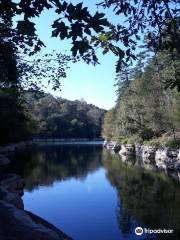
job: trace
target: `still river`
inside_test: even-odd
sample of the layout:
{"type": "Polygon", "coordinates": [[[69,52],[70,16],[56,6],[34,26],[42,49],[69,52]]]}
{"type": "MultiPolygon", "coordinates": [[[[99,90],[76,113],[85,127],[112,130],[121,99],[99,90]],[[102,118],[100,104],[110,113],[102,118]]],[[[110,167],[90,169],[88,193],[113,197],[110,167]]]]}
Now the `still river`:
{"type": "Polygon", "coordinates": [[[32,148],[15,156],[12,165],[12,170],[23,177],[26,183],[24,196],[23,197],[25,209],[34,213],[45,219],[65,232],[75,240],[121,240],[125,239],[129,240],[140,239],[180,239],[180,183],[174,181],[163,174],[145,170],[131,164],[123,164],[119,155],[112,155],[105,150],[101,144],[86,144],[73,144],[69,145],[55,144],[39,144],[32,148]],[[161,235],[145,234],[138,236],[133,232],[137,226],[150,229],[173,229],[174,233],[161,235]]]}

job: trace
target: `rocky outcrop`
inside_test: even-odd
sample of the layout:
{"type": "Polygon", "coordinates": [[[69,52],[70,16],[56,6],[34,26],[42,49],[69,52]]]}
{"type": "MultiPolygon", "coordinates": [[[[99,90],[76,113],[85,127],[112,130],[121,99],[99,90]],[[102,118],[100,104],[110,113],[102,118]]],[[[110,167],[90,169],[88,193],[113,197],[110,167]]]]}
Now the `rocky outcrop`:
{"type": "Polygon", "coordinates": [[[159,169],[168,170],[175,170],[179,171],[180,169],[180,164],[179,153],[180,151],[178,150],[174,150],[166,148],[160,148],[162,149],[157,149],[155,157],[156,165],[157,165],[159,169]]]}
{"type": "Polygon", "coordinates": [[[135,155],[135,146],[131,144],[125,144],[127,145],[122,144],[121,146],[121,150],[119,152],[120,155],[122,155],[126,156],[133,155],[131,156],[135,155]]]}
{"type": "Polygon", "coordinates": [[[167,150],[161,149],[157,149],[155,156],[155,160],[157,167],[161,170],[166,171],[166,163],[165,165],[167,158],[167,150]]]}
{"type": "Polygon", "coordinates": [[[10,175],[6,175],[5,178],[2,179],[0,183],[0,190],[1,200],[9,203],[13,205],[17,208],[20,209],[24,209],[24,206],[23,201],[21,197],[23,195],[24,191],[23,192],[24,186],[25,184],[23,179],[19,176],[14,174],[8,174],[10,175]]]}
{"type": "Polygon", "coordinates": [[[0,146],[0,154],[7,155],[13,154],[13,153],[21,151],[29,147],[30,146],[32,146],[33,142],[31,141],[26,141],[24,142],[14,143],[3,146],[0,146]]]}
{"type": "Polygon", "coordinates": [[[121,149],[121,145],[114,141],[108,142],[109,141],[104,141],[103,146],[109,150],[111,150],[115,152],[116,153],[120,151],[121,149]]]}
{"type": "Polygon", "coordinates": [[[145,159],[151,163],[155,163],[155,157],[157,148],[152,146],[148,146],[144,145],[143,147],[142,145],[142,158],[145,159]]]}
{"type": "Polygon", "coordinates": [[[36,217],[33,218],[33,215],[21,209],[18,209],[13,205],[9,203],[2,201],[0,201],[0,212],[1,216],[0,221],[0,239],[3,240],[57,240],[66,240],[70,239],[69,237],[53,226],[45,221],[40,219],[41,218],[36,217]]]}
{"type": "Polygon", "coordinates": [[[120,151],[121,149],[121,145],[116,143],[117,142],[115,142],[112,148],[112,150],[116,153],[120,151]]]}
{"type": "MultiPolygon", "coordinates": [[[[123,162],[128,162],[132,161],[136,165],[140,166],[147,169],[156,170],[162,171],[169,175],[178,180],[180,180],[180,150],[177,150],[163,147],[159,148],[155,146],[144,145],[136,144],[122,144],[120,148],[119,155],[120,153],[123,162]],[[128,157],[130,156],[134,156],[134,158],[132,157],[128,157]],[[134,160],[130,160],[130,159],[134,159],[134,160]]],[[[117,145],[119,145],[117,143],[113,142],[106,142],[106,143],[105,147],[110,150],[113,151],[113,150],[112,146],[117,145]]]]}
{"type": "MultiPolygon", "coordinates": [[[[72,239],[51,224],[39,217],[35,215],[24,210],[24,206],[22,198],[24,191],[23,191],[25,183],[23,179],[19,176],[15,174],[6,174],[1,176],[0,181],[0,239],[3,240],[63,240],[68,240],[72,239]]],[[[1,155],[2,158],[7,160],[3,162],[9,162],[5,156],[1,155]]]]}

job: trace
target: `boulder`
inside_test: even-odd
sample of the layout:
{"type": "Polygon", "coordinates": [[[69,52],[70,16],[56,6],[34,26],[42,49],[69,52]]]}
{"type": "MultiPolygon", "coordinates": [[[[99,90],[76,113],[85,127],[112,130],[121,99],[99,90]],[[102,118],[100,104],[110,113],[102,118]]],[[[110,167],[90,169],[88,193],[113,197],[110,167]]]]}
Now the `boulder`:
{"type": "Polygon", "coordinates": [[[127,145],[124,144],[122,145],[121,146],[121,150],[119,152],[120,155],[125,155],[123,156],[131,155],[135,155],[135,146],[132,144],[125,144],[127,145]]]}
{"type": "Polygon", "coordinates": [[[166,160],[168,158],[167,155],[167,148],[160,148],[162,149],[157,149],[156,153],[155,154],[155,163],[158,169],[164,171],[168,170],[167,169],[166,160]]]}
{"type": "Polygon", "coordinates": [[[178,156],[178,151],[170,149],[168,149],[167,152],[167,156],[170,158],[177,158],[178,156]]]}
{"type": "Polygon", "coordinates": [[[166,160],[167,156],[167,149],[165,148],[166,149],[161,148],[163,149],[157,149],[156,153],[155,154],[155,160],[158,161],[162,162],[166,160]]]}
{"type": "Polygon", "coordinates": [[[20,209],[24,209],[24,206],[23,201],[20,194],[19,193],[14,191],[15,192],[12,192],[8,191],[5,187],[1,186],[0,187],[0,200],[3,201],[4,201],[11,204],[17,208],[20,209]]]}
{"type": "Polygon", "coordinates": [[[20,209],[18,209],[14,206],[13,205],[3,201],[0,201],[0,239],[17,240],[70,240],[71,238],[66,235],[55,227],[39,217],[20,209]]]}
{"type": "Polygon", "coordinates": [[[10,162],[10,160],[5,156],[1,154],[0,155],[0,167],[6,165],[8,165],[10,162]]]}
{"type": "Polygon", "coordinates": [[[109,150],[113,148],[114,144],[114,142],[109,142],[106,144],[106,148],[109,150]]]}
{"type": "Polygon", "coordinates": [[[150,162],[151,163],[155,163],[155,157],[156,151],[156,147],[152,146],[144,145],[143,147],[142,154],[142,158],[150,162]]]}
{"type": "Polygon", "coordinates": [[[0,199],[13,205],[18,208],[23,209],[24,207],[24,205],[21,197],[24,193],[24,180],[19,176],[15,174],[10,174],[5,177],[5,178],[1,180],[0,185],[0,199]]]}
{"type": "Polygon", "coordinates": [[[1,179],[0,185],[6,188],[8,191],[13,192],[18,192],[16,191],[20,192],[22,189],[22,192],[25,185],[25,183],[23,179],[19,176],[15,174],[8,174],[2,181],[1,179]]]}
{"type": "Polygon", "coordinates": [[[120,151],[121,149],[121,145],[115,142],[112,148],[112,150],[116,153],[120,151]]]}

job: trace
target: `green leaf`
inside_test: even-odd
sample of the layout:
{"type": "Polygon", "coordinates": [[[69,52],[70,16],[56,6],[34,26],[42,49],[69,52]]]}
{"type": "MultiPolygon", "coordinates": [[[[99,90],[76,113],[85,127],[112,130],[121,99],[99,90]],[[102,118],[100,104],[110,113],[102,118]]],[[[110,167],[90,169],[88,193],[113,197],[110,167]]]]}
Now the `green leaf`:
{"type": "Polygon", "coordinates": [[[35,34],[36,29],[35,28],[35,23],[31,22],[28,20],[21,20],[23,21],[18,21],[17,26],[18,33],[23,35],[34,36],[35,34]]]}

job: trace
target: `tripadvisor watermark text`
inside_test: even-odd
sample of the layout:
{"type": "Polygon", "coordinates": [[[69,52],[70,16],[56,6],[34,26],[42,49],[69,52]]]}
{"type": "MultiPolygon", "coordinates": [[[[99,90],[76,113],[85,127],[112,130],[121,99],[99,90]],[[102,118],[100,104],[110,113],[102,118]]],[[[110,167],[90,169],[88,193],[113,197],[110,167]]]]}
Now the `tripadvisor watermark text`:
{"type": "Polygon", "coordinates": [[[162,228],[157,229],[153,229],[138,227],[136,227],[135,230],[135,234],[141,236],[139,235],[146,234],[173,234],[174,230],[172,229],[164,229],[166,228],[160,229],[162,228]]]}

